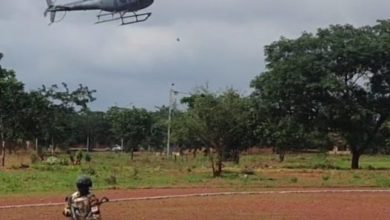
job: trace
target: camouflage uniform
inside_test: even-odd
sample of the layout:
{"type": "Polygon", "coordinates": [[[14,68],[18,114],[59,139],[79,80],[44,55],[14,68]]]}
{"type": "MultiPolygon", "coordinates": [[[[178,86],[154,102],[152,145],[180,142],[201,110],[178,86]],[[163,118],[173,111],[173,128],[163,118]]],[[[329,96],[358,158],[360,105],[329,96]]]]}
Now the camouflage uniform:
{"type": "Polygon", "coordinates": [[[63,211],[63,215],[73,220],[101,220],[99,208],[99,201],[94,194],[90,193],[88,188],[92,186],[92,183],[89,177],[80,177],[77,181],[77,186],[78,190],[69,197],[67,197],[67,202],[65,207],[63,211]]]}
{"type": "Polygon", "coordinates": [[[63,212],[65,216],[70,217],[72,217],[72,207],[73,209],[74,210],[78,210],[76,211],[78,218],[74,220],[100,220],[100,213],[93,213],[96,211],[94,207],[98,207],[98,200],[95,195],[91,193],[85,196],[81,196],[79,191],[73,193],[69,199],[68,197],[69,200],[66,205],[63,212]]]}

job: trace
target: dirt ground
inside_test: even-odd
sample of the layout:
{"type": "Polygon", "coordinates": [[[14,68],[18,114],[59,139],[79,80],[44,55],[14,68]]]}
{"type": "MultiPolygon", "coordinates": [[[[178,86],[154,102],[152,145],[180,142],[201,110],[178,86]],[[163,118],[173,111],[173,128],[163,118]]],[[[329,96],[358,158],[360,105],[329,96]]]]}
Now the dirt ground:
{"type": "MultiPolygon", "coordinates": [[[[180,219],[187,220],[248,220],[271,219],[330,219],[334,220],[341,219],[390,219],[390,191],[338,191],[333,192],[322,189],[318,191],[309,189],[300,190],[292,189],[274,189],[265,191],[269,189],[258,189],[262,194],[244,195],[233,195],[203,196],[171,198],[156,198],[157,196],[174,195],[181,195],[230,191],[226,189],[193,188],[189,189],[156,189],[134,190],[122,190],[100,191],[96,192],[97,197],[106,196],[113,200],[101,207],[104,220],[153,220],[157,219],[166,220],[180,219]],[[125,201],[119,201],[125,198],[131,198],[137,200],[125,201]],[[144,197],[155,197],[147,201],[144,197]]],[[[0,220],[24,220],[28,219],[39,220],[66,220],[61,214],[63,206],[56,203],[62,203],[63,199],[61,196],[53,195],[49,196],[24,198],[20,196],[14,197],[0,197],[0,220]],[[52,206],[43,207],[3,208],[7,205],[40,204],[52,203],[52,206]]]]}

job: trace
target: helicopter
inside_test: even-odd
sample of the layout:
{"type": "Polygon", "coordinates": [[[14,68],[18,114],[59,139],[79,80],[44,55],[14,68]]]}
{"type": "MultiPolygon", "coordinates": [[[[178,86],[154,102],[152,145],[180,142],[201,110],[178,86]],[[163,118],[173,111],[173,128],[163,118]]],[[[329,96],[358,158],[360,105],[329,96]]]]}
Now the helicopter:
{"type": "Polygon", "coordinates": [[[97,16],[97,20],[96,24],[113,21],[120,20],[122,25],[126,25],[145,21],[151,16],[152,12],[142,13],[137,13],[138,11],[146,8],[153,4],[154,0],[80,0],[64,4],[60,4],[56,5],[52,0],[46,0],[48,8],[45,10],[44,14],[45,18],[49,12],[50,14],[50,24],[62,21],[66,15],[66,12],[70,11],[93,10],[100,10],[100,12],[97,16]],[[65,12],[63,16],[60,20],[56,20],[56,12],[65,12]]]}

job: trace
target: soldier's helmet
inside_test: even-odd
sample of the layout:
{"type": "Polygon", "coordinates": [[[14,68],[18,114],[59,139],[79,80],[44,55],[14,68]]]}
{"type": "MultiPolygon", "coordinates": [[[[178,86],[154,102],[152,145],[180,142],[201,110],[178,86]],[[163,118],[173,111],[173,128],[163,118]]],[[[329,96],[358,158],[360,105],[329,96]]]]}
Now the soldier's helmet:
{"type": "Polygon", "coordinates": [[[92,181],[90,177],[86,176],[81,176],[77,179],[76,184],[77,188],[80,189],[90,189],[88,188],[92,187],[92,181]]]}

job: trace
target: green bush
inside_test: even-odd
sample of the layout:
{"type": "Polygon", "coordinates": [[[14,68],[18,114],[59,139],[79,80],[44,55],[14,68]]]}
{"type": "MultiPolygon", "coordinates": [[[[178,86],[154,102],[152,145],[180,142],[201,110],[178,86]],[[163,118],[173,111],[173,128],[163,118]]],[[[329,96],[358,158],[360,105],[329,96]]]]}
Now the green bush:
{"type": "Polygon", "coordinates": [[[85,156],[85,160],[86,162],[90,162],[92,159],[90,154],[86,153],[85,156]]]}
{"type": "Polygon", "coordinates": [[[49,165],[53,165],[60,164],[61,162],[59,158],[51,156],[52,157],[48,157],[45,162],[45,163],[49,165]]]}
{"type": "Polygon", "coordinates": [[[32,164],[34,164],[38,162],[39,162],[39,158],[37,154],[36,153],[32,153],[30,156],[30,160],[32,164]]]}
{"type": "Polygon", "coordinates": [[[110,175],[110,176],[104,179],[104,181],[107,183],[105,184],[112,185],[116,185],[117,183],[117,179],[114,175],[110,175]]]}
{"type": "Polygon", "coordinates": [[[83,157],[83,153],[80,149],[76,154],[76,161],[80,163],[83,157]]]}
{"type": "Polygon", "coordinates": [[[81,171],[83,174],[94,175],[98,174],[97,173],[96,170],[90,167],[86,168],[82,168],[81,171]]]}
{"type": "Polygon", "coordinates": [[[137,178],[138,174],[139,174],[139,170],[135,167],[133,167],[133,178],[137,178]]]}
{"type": "Polygon", "coordinates": [[[324,160],[322,161],[317,163],[313,165],[313,169],[340,169],[340,167],[333,165],[330,161],[326,160],[324,160]]]}

